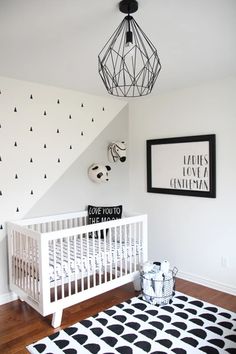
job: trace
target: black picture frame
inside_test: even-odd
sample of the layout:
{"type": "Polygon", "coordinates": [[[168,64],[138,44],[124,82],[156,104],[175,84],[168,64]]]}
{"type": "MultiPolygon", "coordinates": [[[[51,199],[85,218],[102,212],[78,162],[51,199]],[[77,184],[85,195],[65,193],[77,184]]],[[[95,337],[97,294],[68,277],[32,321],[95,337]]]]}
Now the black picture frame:
{"type": "Polygon", "coordinates": [[[146,140],[147,166],[147,192],[201,197],[212,198],[216,198],[216,151],[215,144],[216,138],[214,133],[209,135],[202,135],[146,140]]]}

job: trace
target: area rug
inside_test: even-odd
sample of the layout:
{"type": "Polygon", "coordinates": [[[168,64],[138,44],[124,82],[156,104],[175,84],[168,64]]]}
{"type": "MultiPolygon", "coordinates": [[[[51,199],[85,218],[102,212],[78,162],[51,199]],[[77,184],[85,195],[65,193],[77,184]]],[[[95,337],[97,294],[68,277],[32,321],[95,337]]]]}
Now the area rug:
{"type": "Polygon", "coordinates": [[[43,353],[48,354],[92,354],[112,354],[116,353],[125,354],[167,354],[171,353],[184,354],[207,353],[211,354],[236,353],[236,314],[229,311],[178,292],[176,292],[171,304],[163,306],[149,304],[140,297],[135,297],[96,315],[91,317],[28,346],[28,351],[33,354],[43,353]]]}

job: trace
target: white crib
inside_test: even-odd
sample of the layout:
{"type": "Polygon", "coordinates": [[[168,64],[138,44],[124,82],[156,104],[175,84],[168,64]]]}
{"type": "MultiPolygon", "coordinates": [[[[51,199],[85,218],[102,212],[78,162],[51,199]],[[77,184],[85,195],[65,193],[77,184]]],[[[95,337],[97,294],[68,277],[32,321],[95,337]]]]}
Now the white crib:
{"type": "Polygon", "coordinates": [[[121,219],[88,225],[88,218],[86,210],[81,212],[23,220],[8,223],[9,266],[10,282],[10,289],[16,293],[20,299],[25,301],[42,315],[46,316],[52,314],[52,326],[56,329],[61,323],[63,309],[124,284],[134,280],[139,275],[140,265],[147,260],[147,215],[127,215],[121,219]]]}

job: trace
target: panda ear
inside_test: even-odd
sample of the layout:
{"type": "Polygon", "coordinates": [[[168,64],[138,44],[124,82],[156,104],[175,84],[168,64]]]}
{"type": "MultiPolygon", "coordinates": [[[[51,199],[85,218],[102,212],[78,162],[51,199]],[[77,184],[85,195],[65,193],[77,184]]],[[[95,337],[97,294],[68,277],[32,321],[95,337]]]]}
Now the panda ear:
{"type": "Polygon", "coordinates": [[[98,166],[96,166],[91,169],[94,170],[98,169],[98,166]]]}
{"type": "Polygon", "coordinates": [[[101,171],[98,175],[97,173],[97,178],[101,179],[100,178],[104,175],[103,174],[101,171]]]}
{"type": "Polygon", "coordinates": [[[108,172],[109,171],[111,170],[111,167],[108,165],[105,166],[108,172]]]}

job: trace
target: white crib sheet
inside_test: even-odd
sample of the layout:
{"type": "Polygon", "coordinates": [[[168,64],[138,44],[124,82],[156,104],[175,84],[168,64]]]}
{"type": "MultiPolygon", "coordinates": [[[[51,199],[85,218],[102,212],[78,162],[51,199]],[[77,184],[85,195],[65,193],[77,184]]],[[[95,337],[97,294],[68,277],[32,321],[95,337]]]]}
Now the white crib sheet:
{"type": "Polygon", "coordinates": [[[132,243],[116,242],[107,240],[94,238],[89,238],[81,237],[83,238],[71,239],[63,239],[50,242],[49,247],[49,274],[51,282],[70,276],[74,274],[81,275],[88,273],[92,274],[97,271],[101,271],[104,267],[117,262],[121,265],[121,262],[125,262],[135,253],[140,254],[141,245],[132,241],[132,243]]]}

